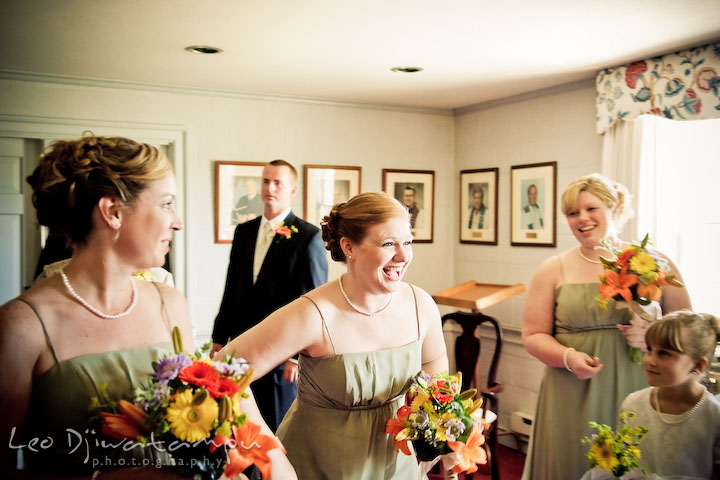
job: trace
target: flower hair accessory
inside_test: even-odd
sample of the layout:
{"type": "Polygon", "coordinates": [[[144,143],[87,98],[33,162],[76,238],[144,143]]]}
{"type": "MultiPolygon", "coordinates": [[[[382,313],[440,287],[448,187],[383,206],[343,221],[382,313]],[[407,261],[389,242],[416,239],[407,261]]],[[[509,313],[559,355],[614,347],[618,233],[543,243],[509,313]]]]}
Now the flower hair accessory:
{"type": "Polygon", "coordinates": [[[274,233],[282,236],[289,240],[293,233],[297,233],[298,229],[294,225],[286,226],[283,221],[274,229],[274,233]]]}

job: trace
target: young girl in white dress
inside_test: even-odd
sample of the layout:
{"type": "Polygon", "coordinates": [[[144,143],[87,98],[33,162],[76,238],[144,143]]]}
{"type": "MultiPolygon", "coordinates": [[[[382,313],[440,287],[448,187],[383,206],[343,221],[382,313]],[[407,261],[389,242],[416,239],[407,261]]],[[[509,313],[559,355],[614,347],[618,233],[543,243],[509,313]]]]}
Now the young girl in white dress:
{"type": "Polygon", "coordinates": [[[712,315],[696,313],[688,310],[680,310],[666,315],[650,325],[645,336],[648,350],[644,357],[643,362],[650,387],[628,395],[622,404],[621,411],[631,411],[636,413],[635,417],[627,420],[632,425],[646,426],[648,433],[640,445],[642,456],[639,464],[664,479],[720,479],[720,403],[698,380],[713,359],[717,334],[720,328],[720,321],[712,315]]]}

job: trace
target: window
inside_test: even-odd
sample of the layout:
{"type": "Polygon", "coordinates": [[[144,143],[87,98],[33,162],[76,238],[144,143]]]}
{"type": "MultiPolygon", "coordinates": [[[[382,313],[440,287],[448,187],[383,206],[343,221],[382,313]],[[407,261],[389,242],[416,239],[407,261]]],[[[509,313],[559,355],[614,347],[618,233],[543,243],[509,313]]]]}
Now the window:
{"type": "Polygon", "coordinates": [[[720,136],[720,119],[689,121],[675,121],[653,116],[641,116],[636,121],[636,128],[641,128],[640,167],[640,184],[637,191],[637,232],[649,232],[657,248],[670,257],[680,269],[692,300],[694,310],[720,315],[720,252],[717,246],[720,235],[720,150],[717,145],[717,140],[720,136]]]}

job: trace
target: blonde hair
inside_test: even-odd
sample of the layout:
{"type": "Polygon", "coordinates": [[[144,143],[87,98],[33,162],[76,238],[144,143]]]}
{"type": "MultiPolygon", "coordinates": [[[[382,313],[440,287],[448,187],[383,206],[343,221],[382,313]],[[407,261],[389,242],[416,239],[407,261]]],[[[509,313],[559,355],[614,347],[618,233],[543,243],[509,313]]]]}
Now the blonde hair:
{"type": "Polygon", "coordinates": [[[712,363],[715,348],[720,330],[720,322],[717,317],[709,314],[699,313],[688,310],[679,310],[665,315],[659,320],[651,323],[646,332],[646,343],[658,345],[663,348],[686,354],[696,360],[703,358],[708,359],[708,364],[712,363]]]}
{"type": "Polygon", "coordinates": [[[92,211],[102,197],[118,198],[130,206],[151,181],[160,179],[173,172],[172,165],[164,153],[151,145],[120,137],[98,137],[90,134],[79,139],[54,142],[39,159],[37,166],[27,180],[33,190],[32,201],[36,209],[38,222],[63,235],[74,244],[84,244],[92,229],[92,211]]]}
{"type": "Polygon", "coordinates": [[[609,209],[615,209],[613,218],[615,223],[615,226],[619,232],[624,225],[634,214],[631,204],[631,195],[625,186],[619,182],[615,182],[597,173],[580,178],[573,181],[569,184],[562,195],[561,204],[562,214],[567,215],[576,207],[579,195],[583,192],[587,192],[597,196],[609,209]]]}
{"type": "Polygon", "coordinates": [[[326,248],[331,254],[333,260],[343,262],[347,259],[340,245],[340,240],[343,236],[356,243],[361,242],[366,236],[368,228],[392,218],[406,218],[409,223],[408,209],[397,200],[384,192],[366,192],[355,196],[346,202],[335,204],[328,215],[323,218],[321,223],[322,237],[326,244],[326,248]]]}

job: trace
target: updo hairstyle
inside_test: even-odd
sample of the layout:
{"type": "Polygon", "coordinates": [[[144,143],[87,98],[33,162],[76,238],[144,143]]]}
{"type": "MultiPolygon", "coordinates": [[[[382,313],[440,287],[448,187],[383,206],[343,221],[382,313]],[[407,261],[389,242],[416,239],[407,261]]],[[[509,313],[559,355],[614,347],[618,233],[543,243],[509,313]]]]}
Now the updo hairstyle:
{"type": "Polygon", "coordinates": [[[346,202],[335,204],[329,214],[323,218],[321,223],[322,237],[326,244],[326,248],[331,254],[333,260],[345,263],[346,257],[340,245],[340,240],[343,236],[355,243],[360,243],[365,238],[368,228],[392,218],[406,218],[409,223],[408,209],[397,200],[384,192],[367,192],[356,195],[346,202]]]}
{"type": "Polygon", "coordinates": [[[37,219],[40,224],[48,227],[52,232],[63,235],[76,245],[85,243],[92,229],[92,211],[102,197],[116,198],[131,206],[150,181],[161,179],[172,172],[172,165],[164,153],[151,145],[120,137],[107,137],[85,136],[76,140],[54,142],[39,159],[38,165],[27,180],[33,190],[32,201],[37,211],[37,219]]]}
{"type": "Polygon", "coordinates": [[[606,206],[611,209],[616,209],[613,217],[616,229],[620,232],[624,225],[634,214],[631,204],[631,195],[625,186],[618,182],[614,182],[606,177],[597,173],[594,173],[587,176],[577,179],[570,183],[563,193],[561,201],[561,207],[563,214],[567,216],[576,207],[579,195],[585,191],[594,195],[601,199],[606,206]]]}
{"type": "Polygon", "coordinates": [[[665,315],[659,320],[651,323],[646,332],[646,342],[658,345],[663,348],[686,354],[696,360],[705,357],[708,361],[708,365],[714,361],[713,357],[716,343],[720,334],[720,320],[711,314],[699,313],[688,310],[679,310],[665,315]]]}

